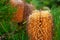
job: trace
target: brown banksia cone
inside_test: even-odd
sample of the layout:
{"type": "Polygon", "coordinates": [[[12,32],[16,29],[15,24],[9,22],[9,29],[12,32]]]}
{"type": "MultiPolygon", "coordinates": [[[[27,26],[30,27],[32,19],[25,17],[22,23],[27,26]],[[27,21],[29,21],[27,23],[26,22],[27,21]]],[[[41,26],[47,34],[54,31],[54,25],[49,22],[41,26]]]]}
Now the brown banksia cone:
{"type": "Polygon", "coordinates": [[[49,11],[43,11],[45,10],[40,11],[36,10],[35,11],[34,10],[30,16],[29,15],[27,26],[27,30],[29,38],[29,40],[52,40],[52,26],[53,28],[52,16],[49,11]]]}
{"type": "Polygon", "coordinates": [[[24,12],[24,19],[27,20],[29,15],[31,14],[34,9],[35,11],[35,7],[31,4],[25,3],[24,12]]]}

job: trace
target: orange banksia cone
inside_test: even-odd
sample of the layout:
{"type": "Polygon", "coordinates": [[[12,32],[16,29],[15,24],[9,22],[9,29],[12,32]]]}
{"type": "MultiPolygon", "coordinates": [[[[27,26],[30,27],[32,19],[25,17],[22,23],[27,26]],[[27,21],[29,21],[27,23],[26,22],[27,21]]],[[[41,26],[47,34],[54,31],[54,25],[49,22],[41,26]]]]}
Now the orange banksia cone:
{"type": "Polygon", "coordinates": [[[35,10],[35,12],[34,10],[30,16],[29,15],[27,26],[27,30],[29,38],[29,40],[52,40],[52,28],[53,26],[52,17],[49,11],[41,11],[35,10]]]}
{"type": "Polygon", "coordinates": [[[33,9],[34,11],[34,7],[30,4],[27,3],[23,0],[10,0],[10,2],[12,6],[17,8],[17,10],[13,15],[12,21],[13,20],[15,22],[19,22],[19,23],[23,21],[23,20],[27,20],[28,17],[31,13],[33,9]]]}
{"type": "Polygon", "coordinates": [[[24,7],[24,2],[21,0],[10,0],[10,2],[12,6],[17,8],[17,10],[13,15],[13,16],[12,20],[18,22],[22,22],[23,21],[23,17],[24,7]]]}

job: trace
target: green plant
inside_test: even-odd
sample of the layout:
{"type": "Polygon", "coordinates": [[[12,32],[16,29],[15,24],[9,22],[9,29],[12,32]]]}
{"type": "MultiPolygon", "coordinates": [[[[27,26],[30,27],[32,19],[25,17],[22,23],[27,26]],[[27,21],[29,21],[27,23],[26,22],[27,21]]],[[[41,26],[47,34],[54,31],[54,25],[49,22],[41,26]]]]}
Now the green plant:
{"type": "Polygon", "coordinates": [[[0,0],[0,36],[1,40],[28,40],[28,37],[26,31],[26,27],[25,29],[26,25],[26,22],[25,25],[23,21],[22,23],[18,25],[18,23],[17,22],[13,22],[12,20],[13,14],[14,13],[16,12],[16,8],[14,7],[12,7],[11,3],[10,5],[10,0],[0,0]]]}
{"type": "Polygon", "coordinates": [[[53,29],[55,30],[53,30],[54,34],[53,32],[54,36],[53,34],[53,40],[60,40],[60,6],[58,7],[52,7],[51,10],[53,17],[54,21],[53,19],[54,25],[53,29]]]}

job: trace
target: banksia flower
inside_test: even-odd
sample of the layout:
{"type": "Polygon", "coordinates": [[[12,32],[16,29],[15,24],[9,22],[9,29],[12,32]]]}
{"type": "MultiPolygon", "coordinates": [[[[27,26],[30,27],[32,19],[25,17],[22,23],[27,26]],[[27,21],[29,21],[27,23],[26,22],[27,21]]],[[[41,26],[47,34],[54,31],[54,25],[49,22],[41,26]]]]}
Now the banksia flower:
{"type": "Polygon", "coordinates": [[[23,17],[24,7],[24,2],[21,0],[10,0],[10,2],[12,6],[17,8],[17,10],[13,15],[13,16],[12,20],[18,22],[22,22],[23,21],[23,17]]]}
{"type": "Polygon", "coordinates": [[[13,15],[13,16],[12,20],[20,23],[21,22],[24,20],[27,20],[27,18],[29,15],[29,13],[30,15],[33,9],[34,11],[34,7],[30,4],[24,2],[24,0],[10,0],[10,2],[12,6],[17,8],[17,10],[13,15]]]}
{"type": "Polygon", "coordinates": [[[28,17],[35,8],[34,7],[32,4],[25,3],[24,12],[24,19],[27,20],[28,18],[28,17]]]}
{"type": "Polygon", "coordinates": [[[52,16],[49,11],[41,11],[41,23],[42,21],[41,25],[43,33],[44,40],[52,40],[52,33],[53,29],[52,31],[53,25],[53,23],[52,16]]]}
{"type": "Polygon", "coordinates": [[[51,12],[45,11],[41,11],[35,10],[35,12],[34,10],[30,16],[29,15],[27,26],[27,30],[29,38],[29,40],[52,40],[52,25],[53,27],[52,17],[50,13],[51,12]]]}

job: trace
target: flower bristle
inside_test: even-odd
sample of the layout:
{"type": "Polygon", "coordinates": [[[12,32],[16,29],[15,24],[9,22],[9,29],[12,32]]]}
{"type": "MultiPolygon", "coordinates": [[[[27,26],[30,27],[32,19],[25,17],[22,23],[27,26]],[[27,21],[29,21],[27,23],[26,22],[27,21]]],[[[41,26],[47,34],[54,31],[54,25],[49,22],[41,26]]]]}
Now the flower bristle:
{"type": "Polygon", "coordinates": [[[53,24],[52,17],[50,13],[51,12],[45,11],[41,10],[43,11],[34,10],[36,11],[33,11],[31,15],[29,16],[28,23],[27,32],[28,30],[28,35],[30,39],[31,40],[52,40],[52,32],[53,24]]]}

